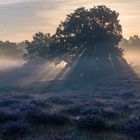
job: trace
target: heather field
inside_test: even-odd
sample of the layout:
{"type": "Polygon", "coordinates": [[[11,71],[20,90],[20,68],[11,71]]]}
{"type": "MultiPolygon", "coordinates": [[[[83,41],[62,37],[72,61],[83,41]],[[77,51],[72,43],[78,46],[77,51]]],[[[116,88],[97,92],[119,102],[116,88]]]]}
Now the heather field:
{"type": "Polygon", "coordinates": [[[140,25],[140,1],[136,0],[131,1],[125,0],[118,1],[110,0],[99,1],[95,0],[62,0],[0,0],[0,140],[140,140],[140,25]]]}
{"type": "Polygon", "coordinates": [[[127,79],[120,77],[113,81],[100,81],[93,84],[87,87],[86,83],[82,85],[75,85],[68,86],[62,89],[60,89],[62,82],[58,81],[53,83],[53,87],[49,87],[44,83],[39,84],[39,83],[31,85],[27,87],[23,87],[17,88],[12,87],[12,90],[5,89],[1,89],[0,104],[0,136],[2,140],[46,140],[44,139],[51,140],[110,140],[134,140],[139,139],[140,135],[140,89],[139,85],[140,83],[139,79],[127,79]],[[81,87],[79,91],[79,87],[81,87]]]}

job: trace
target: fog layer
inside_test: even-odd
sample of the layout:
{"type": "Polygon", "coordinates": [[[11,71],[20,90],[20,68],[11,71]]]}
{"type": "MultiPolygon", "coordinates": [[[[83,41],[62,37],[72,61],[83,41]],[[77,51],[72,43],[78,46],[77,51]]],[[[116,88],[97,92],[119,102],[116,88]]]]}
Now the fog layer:
{"type": "MultiPolygon", "coordinates": [[[[56,63],[48,62],[47,60],[43,61],[39,61],[32,63],[27,63],[23,58],[23,56],[24,52],[20,50],[5,49],[1,49],[0,54],[0,70],[1,82],[12,85],[10,84],[19,84],[17,83],[24,84],[29,84],[33,82],[44,81],[54,80],[61,72],[66,65],[66,64],[63,60],[60,64],[56,65],[54,64],[56,63]]],[[[127,61],[129,65],[131,65],[134,70],[136,73],[136,74],[140,75],[140,50],[128,49],[129,50],[124,50],[124,57],[127,61]]],[[[64,76],[67,73],[63,73],[64,76]]]]}

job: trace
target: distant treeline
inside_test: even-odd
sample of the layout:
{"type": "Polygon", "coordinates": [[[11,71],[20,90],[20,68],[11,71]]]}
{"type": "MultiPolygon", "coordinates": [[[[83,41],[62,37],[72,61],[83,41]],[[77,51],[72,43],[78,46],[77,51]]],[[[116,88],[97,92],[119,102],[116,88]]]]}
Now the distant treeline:
{"type": "MultiPolygon", "coordinates": [[[[20,57],[22,53],[23,57],[27,56],[27,53],[31,52],[29,51],[34,51],[33,49],[40,50],[40,56],[41,54],[43,58],[43,54],[44,52],[44,56],[48,48],[50,40],[52,40],[52,36],[51,38],[50,34],[46,34],[41,32],[36,33],[33,37],[33,40],[31,41],[26,41],[28,40],[19,43],[7,41],[0,41],[0,56],[7,55],[7,54],[10,55],[20,55],[20,57]],[[30,48],[29,45],[31,45],[35,44],[36,48],[32,47],[30,48]],[[32,50],[31,49],[32,48],[32,50]]],[[[132,49],[136,49],[140,50],[140,37],[137,35],[133,35],[135,36],[131,36],[129,39],[123,38],[120,43],[119,46],[120,47],[125,50],[132,49]]]]}
{"type": "Polygon", "coordinates": [[[139,49],[140,51],[140,37],[137,35],[133,35],[135,36],[132,36],[128,39],[123,38],[121,42],[120,43],[120,47],[122,47],[124,49],[139,49]]]}
{"type": "Polygon", "coordinates": [[[19,57],[23,56],[26,52],[26,45],[25,41],[19,43],[7,41],[0,41],[0,57],[15,57],[19,56],[19,57]]]}

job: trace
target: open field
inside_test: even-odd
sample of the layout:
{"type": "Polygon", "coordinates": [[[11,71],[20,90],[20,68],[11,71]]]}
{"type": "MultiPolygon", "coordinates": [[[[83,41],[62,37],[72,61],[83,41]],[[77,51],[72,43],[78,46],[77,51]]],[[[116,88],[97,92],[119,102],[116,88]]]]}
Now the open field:
{"type": "Polygon", "coordinates": [[[0,105],[0,134],[1,140],[67,140],[132,140],[136,140],[140,138],[140,82],[139,78],[135,79],[134,78],[126,79],[122,77],[119,77],[111,81],[98,81],[88,86],[84,83],[80,85],[71,85],[62,89],[58,81],[52,81],[54,87],[47,87],[45,82],[39,83],[34,84],[27,87],[18,88],[8,87],[1,88],[0,105]]]}

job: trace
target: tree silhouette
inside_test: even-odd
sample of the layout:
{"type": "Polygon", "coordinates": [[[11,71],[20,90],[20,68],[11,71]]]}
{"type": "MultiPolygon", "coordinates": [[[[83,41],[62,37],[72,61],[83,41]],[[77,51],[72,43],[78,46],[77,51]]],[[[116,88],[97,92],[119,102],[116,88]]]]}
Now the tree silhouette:
{"type": "Polygon", "coordinates": [[[111,44],[106,48],[110,51],[112,51],[116,50],[116,52],[122,52],[114,45],[118,45],[122,37],[122,29],[118,19],[119,14],[115,11],[113,11],[102,4],[101,6],[94,7],[88,10],[83,7],[79,8],[74,11],[74,13],[69,14],[64,22],[61,22],[54,35],[50,37],[50,34],[44,34],[40,32],[35,34],[33,37],[33,41],[31,42],[27,41],[27,48],[28,54],[31,58],[42,57],[49,55],[56,57],[61,55],[62,56],[68,53],[67,56],[70,55],[74,55],[78,54],[87,48],[92,48],[89,50],[93,50],[96,48],[97,44],[109,42],[111,44]],[[109,47],[111,46],[112,48],[109,47]]]}
{"type": "Polygon", "coordinates": [[[77,9],[72,13],[67,16],[65,21],[61,22],[57,29],[55,34],[53,36],[47,35],[47,36],[42,33],[37,33],[33,38],[33,42],[29,43],[27,48],[31,58],[44,57],[49,60],[53,60],[57,63],[64,61],[68,63],[63,70],[62,70],[58,76],[58,78],[62,77],[66,71],[70,70],[67,74],[66,79],[73,79],[75,82],[75,79],[91,80],[91,81],[104,77],[113,76],[116,74],[123,74],[126,69],[130,72],[130,69],[127,63],[123,57],[123,50],[117,46],[122,38],[122,28],[119,22],[119,13],[118,13],[103,5],[99,5],[101,6],[94,7],[90,9],[87,9],[83,7],[77,9]]]}
{"type": "Polygon", "coordinates": [[[67,68],[70,68],[69,78],[75,78],[73,79],[83,78],[85,79],[97,76],[105,76],[107,72],[108,73],[112,74],[117,68],[120,73],[122,68],[119,58],[120,57],[121,58],[123,54],[123,50],[117,47],[122,38],[122,28],[120,24],[118,19],[119,13],[110,9],[103,5],[95,7],[94,7],[88,10],[83,7],[78,9],[73,13],[69,14],[64,22],[61,22],[61,23],[57,29],[55,36],[56,43],[53,47],[52,45],[52,50],[56,50],[57,54],[60,54],[59,57],[62,56],[62,60],[64,60],[68,63],[67,68]]]}
{"type": "Polygon", "coordinates": [[[40,58],[42,58],[46,57],[48,51],[48,47],[50,46],[49,42],[50,44],[50,38],[51,38],[50,34],[45,34],[41,32],[36,33],[33,37],[33,40],[30,42],[26,40],[26,42],[25,40],[27,47],[26,45],[27,54],[24,55],[25,58],[28,59],[32,60],[40,58]]]}
{"type": "MultiPolygon", "coordinates": [[[[113,11],[105,6],[97,6],[88,10],[83,7],[76,10],[75,11],[75,12],[68,15],[65,21],[61,23],[57,29],[55,36],[57,41],[56,48],[56,49],[59,48],[58,51],[66,53],[67,52],[72,52],[72,54],[76,54],[80,49],[80,51],[86,48],[88,48],[92,47],[92,50],[94,50],[96,45],[100,43],[108,42],[112,44],[112,47],[118,44],[122,37],[122,29],[118,19],[119,14],[117,12],[113,11]]],[[[113,48],[113,49],[108,46],[108,48],[105,48],[111,51],[115,49],[113,48]]]]}

